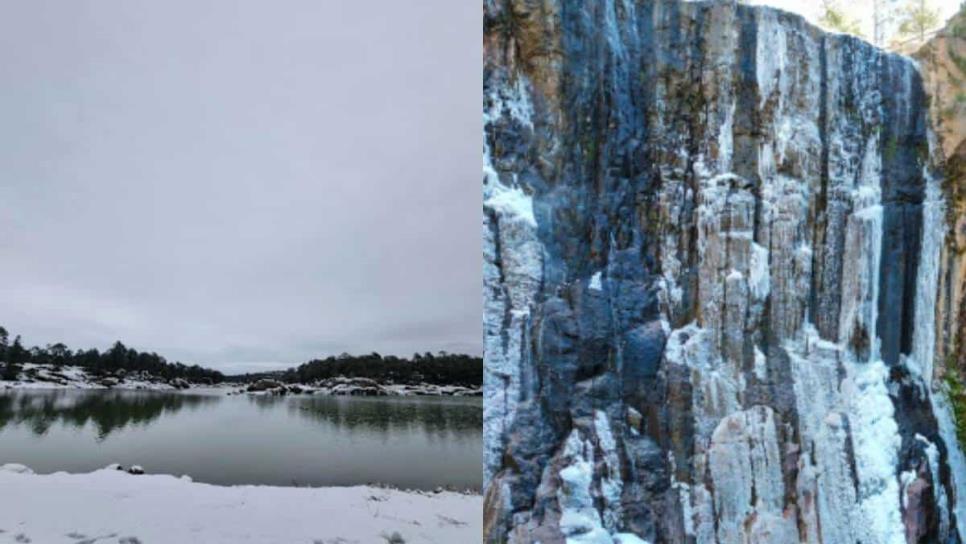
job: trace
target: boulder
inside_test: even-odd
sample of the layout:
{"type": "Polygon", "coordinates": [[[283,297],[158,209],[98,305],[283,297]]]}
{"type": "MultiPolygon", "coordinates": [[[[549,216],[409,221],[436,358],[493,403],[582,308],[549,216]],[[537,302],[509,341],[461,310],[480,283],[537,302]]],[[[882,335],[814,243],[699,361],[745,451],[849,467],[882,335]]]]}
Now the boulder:
{"type": "Polygon", "coordinates": [[[265,391],[270,389],[274,389],[278,388],[283,387],[282,383],[278,381],[270,379],[261,379],[247,386],[247,391],[252,392],[265,391]]]}
{"type": "Polygon", "coordinates": [[[33,470],[26,466],[21,464],[15,463],[8,463],[0,466],[0,472],[4,472],[22,474],[34,474],[33,470]]]}

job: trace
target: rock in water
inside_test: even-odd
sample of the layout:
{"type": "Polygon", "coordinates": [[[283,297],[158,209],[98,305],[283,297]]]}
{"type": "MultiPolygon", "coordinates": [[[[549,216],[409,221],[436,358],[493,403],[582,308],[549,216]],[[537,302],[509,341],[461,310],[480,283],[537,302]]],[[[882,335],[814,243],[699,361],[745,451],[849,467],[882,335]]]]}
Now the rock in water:
{"type": "Polygon", "coordinates": [[[0,466],[0,472],[5,472],[21,474],[34,474],[33,470],[26,466],[21,464],[15,463],[7,463],[0,466]]]}
{"type": "Polygon", "coordinates": [[[727,2],[527,0],[484,0],[483,134],[485,411],[484,418],[485,537],[488,542],[789,542],[860,543],[952,542],[965,540],[964,467],[938,377],[949,348],[937,347],[937,309],[947,304],[939,275],[947,218],[938,151],[931,144],[926,95],[915,63],[849,36],[826,34],[788,12],[727,2]]]}
{"type": "Polygon", "coordinates": [[[247,387],[247,391],[251,392],[264,391],[284,387],[284,384],[276,380],[268,379],[260,379],[247,387]]]}

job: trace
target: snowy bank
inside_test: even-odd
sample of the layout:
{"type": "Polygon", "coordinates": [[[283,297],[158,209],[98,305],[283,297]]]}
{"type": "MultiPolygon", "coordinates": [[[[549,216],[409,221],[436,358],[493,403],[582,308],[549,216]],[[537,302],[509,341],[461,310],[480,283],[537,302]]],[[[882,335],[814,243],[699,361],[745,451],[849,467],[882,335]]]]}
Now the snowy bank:
{"type": "Polygon", "coordinates": [[[334,396],[431,396],[482,397],[482,387],[467,387],[455,385],[440,385],[427,383],[409,384],[381,383],[370,378],[337,376],[309,384],[301,383],[289,383],[271,379],[260,379],[236,389],[233,394],[245,394],[243,393],[270,395],[303,394],[318,394],[334,396]]]}
{"type": "Polygon", "coordinates": [[[146,372],[119,372],[112,375],[96,376],[83,367],[69,366],[56,367],[52,365],[23,363],[17,380],[0,380],[0,390],[7,389],[108,389],[169,391],[190,388],[191,384],[180,378],[169,380],[154,376],[146,372]]]}
{"type": "Polygon", "coordinates": [[[290,544],[371,543],[388,542],[396,532],[406,543],[447,543],[480,541],[482,497],[446,492],[431,494],[367,487],[294,488],[255,486],[220,487],[166,475],[130,475],[123,471],[105,469],[85,474],[58,473],[38,476],[21,465],[3,465],[0,470],[0,543],[87,543],[152,544],[202,542],[210,544],[229,543],[290,544]]]}
{"type": "Polygon", "coordinates": [[[316,394],[336,396],[439,396],[482,397],[482,387],[467,387],[456,385],[440,385],[427,383],[407,384],[381,383],[368,378],[339,376],[306,384],[287,383],[273,379],[259,379],[249,383],[225,382],[214,384],[198,384],[179,378],[169,380],[143,372],[133,372],[119,371],[105,375],[96,375],[84,368],[76,366],[56,366],[44,364],[24,363],[16,380],[0,380],[0,390],[11,389],[103,389],[173,391],[187,389],[226,390],[231,394],[247,393],[273,395],[296,394],[316,394]]]}

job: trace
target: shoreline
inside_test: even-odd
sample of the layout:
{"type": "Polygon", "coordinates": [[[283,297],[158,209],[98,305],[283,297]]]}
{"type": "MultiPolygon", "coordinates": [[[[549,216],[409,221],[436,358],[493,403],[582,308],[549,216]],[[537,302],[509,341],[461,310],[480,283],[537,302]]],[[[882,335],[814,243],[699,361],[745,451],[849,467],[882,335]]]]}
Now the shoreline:
{"type": "Polygon", "coordinates": [[[286,487],[253,485],[223,486],[194,482],[190,478],[156,474],[135,475],[110,467],[87,473],[65,473],[37,474],[22,465],[2,465],[0,475],[0,542],[77,542],[86,539],[127,544],[146,544],[152,542],[179,542],[234,543],[238,542],[283,543],[376,542],[389,541],[397,533],[403,543],[470,542],[478,540],[482,530],[482,495],[448,491],[434,492],[410,491],[378,486],[326,487],[286,487]],[[53,511],[70,515],[52,516],[53,511]]]}
{"type": "Polygon", "coordinates": [[[181,391],[223,391],[228,395],[292,395],[365,396],[388,397],[482,397],[482,387],[469,387],[454,385],[381,383],[367,378],[337,377],[326,379],[313,384],[287,383],[269,379],[262,379],[252,382],[223,382],[215,384],[196,384],[180,378],[167,380],[144,373],[134,372],[103,376],[95,376],[82,367],[71,366],[57,367],[28,363],[23,365],[18,381],[0,380],[0,391],[37,389],[60,390],[103,390],[176,392],[181,391]]]}

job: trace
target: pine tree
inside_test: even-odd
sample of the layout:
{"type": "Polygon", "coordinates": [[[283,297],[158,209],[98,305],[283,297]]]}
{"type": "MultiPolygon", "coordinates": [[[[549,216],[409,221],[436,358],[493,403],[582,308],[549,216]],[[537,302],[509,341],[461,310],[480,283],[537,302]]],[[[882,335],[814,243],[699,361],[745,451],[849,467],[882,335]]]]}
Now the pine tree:
{"type": "Polygon", "coordinates": [[[10,381],[18,379],[20,371],[20,366],[27,358],[29,354],[22,344],[19,334],[15,339],[13,344],[6,350],[6,362],[3,369],[2,378],[10,381]]]}
{"type": "Polygon", "coordinates": [[[849,18],[839,4],[834,0],[822,0],[821,12],[818,21],[820,25],[827,29],[838,32],[861,36],[863,36],[859,21],[853,18],[849,18]]]}
{"type": "Polygon", "coordinates": [[[926,32],[936,27],[941,23],[939,10],[932,8],[927,0],[910,0],[903,11],[900,17],[899,34],[905,37],[912,37],[916,39],[920,42],[925,42],[925,38],[926,32]]]}
{"type": "Polygon", "coordinates": [[[7,353],[9,337],[8,331],[4,328],[0,326],[0,361],[5,361],[7,353]]]}
{"type": "Polygon", "coordinates": [[[7,362],[13,364],[20,364],[27,361],[29,354],[29,352],[23,347],[20,335],[17,335],[13,343],[9,348],[7,354],[7,362]]]}

